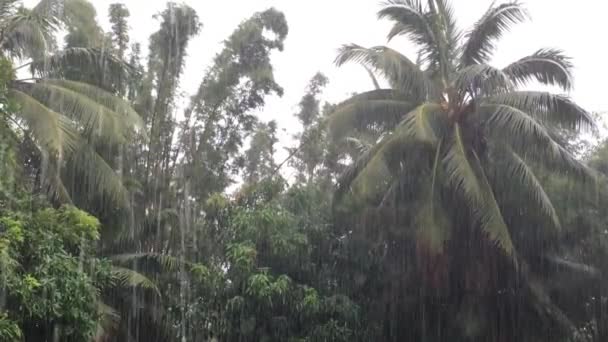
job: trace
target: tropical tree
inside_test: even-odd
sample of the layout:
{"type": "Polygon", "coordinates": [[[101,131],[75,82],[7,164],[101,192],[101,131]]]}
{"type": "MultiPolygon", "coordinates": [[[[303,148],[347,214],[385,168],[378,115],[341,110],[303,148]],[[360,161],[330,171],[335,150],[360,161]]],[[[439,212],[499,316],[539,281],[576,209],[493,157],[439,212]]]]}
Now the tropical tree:
{"type": "Polygon", "coordinates": [[[30,11],[20,6],[18,1],[2,2],[3,7],[0,26],[3,33],[0,40],[2,58],[5,69],[5,118],[10,121],[13,128],[23,132],[19,135],[23,141],[31,142],[29,151],[25,150],[26,158],[37,161],[32,164],[35,170],[36,185],[58,202],[70,202],[75,187],[68,186],[62,181],[69,171],[82,176],[78,186],[87,188],[89,196],[98,195],[115,204],[125,205],[126,191],[116,177],[106,158],[99,153],[97,147],[103,145],[111,147],[126,143],[137,127],[141,127],[141,119],[128,103],[108,92],[90,84],[65,79],[66,74],[75,68],[86,69],[107,64],[106,70],[126,68],[125,64],[109,55],[98,54],[95,50],[83,48],[68,49],[50,54],[50,48],[55,45],[54,35],[64,19],[60,8],[62,4],[57,1],[42,1],[30,11]],[[18,78],[26,66],[30,68],[31,78],[18,78]],[[23,59],[28,62],[18,67],[12,66],[23,59]]]}
{"type": "MultiPolygon", "coordinates": [[[[418,274],[422,279],[420,299],[407,310],[421,310],[436,318],[421,321],[412,337],[424,340],[441,340],[453,336],[500,341],[524,340],[534,334],[548,336],[549,327],[560,327],[568,333],[574,325],[544,290],[536,268],[552,250],[550,242],[560,231],[560,218],[537,173],[541,171],[555,172],[581,180],[593,178],[593,173],[570,154],[556,138],[557,130],[594,129],[594,122],[589,114],[566,96],[540,91],[522,90],[525,85],[534,82],[568,91],[573,85],[571,60],[559,49],[541,49],[502,68],[489,64],[499,38],[512,26],[528,18],[526,10],[518,3],[493,4],[468,32],[458,30],[451,5],[445,0],[389,0],[382,5],[377,17],[394,22],[387,39],[406,36],[418,47],[416,62],[386,45],[367,48],[353,44],[342,46],[336,61],[339,66],[349,62],[360,63],[388,81],[390,87],[359,94],[341,104],[332,116],[330,124],[335,138],[375,131],[379,139],[356,160],[340,179],[336,203],[337,213],[350,213],[353,207],[362,209],[368,219],[347,219],[348,224],[386,229],[382,236],[409,236],[404,240],[384,245],[386,251],[411,245],[411,258],[403,256],[401,279],[418,274]],[[507,296],[512,301],[503,310],[521,310],[513,319],[505,318],[491,303],[502,303],[507,296]],[[526,316],[546,323],[523,333],[516,328],[526,316]],[[447,318],[449,323],[445,330],[430,329],[447,318]],[[514,298],[526,298],[526,304],[519,307],[514,298]],[[449,311],[457,317],[450,320],[449,311]]],[[[397,339],[404,332],[393,326],[385,338],[397,339]]],[[[396,301],[392,310],[402,312],[409,301],[396,301]]]]}

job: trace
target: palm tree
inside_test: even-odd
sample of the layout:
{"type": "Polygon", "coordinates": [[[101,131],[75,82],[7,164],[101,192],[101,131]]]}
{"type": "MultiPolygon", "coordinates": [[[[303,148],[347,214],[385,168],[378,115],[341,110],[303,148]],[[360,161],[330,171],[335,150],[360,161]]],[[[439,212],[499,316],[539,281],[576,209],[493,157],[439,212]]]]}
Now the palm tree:
{"type": "MultiPolygon", "coordinates": [[[[129,142],[136,133],[145,134],[140,116],[114,89],[120,78],[133,73],[133,68],[120,59],[97,48],[67,48],[60,51],[55,50],[55,35],[63,22],[68,21],[67,14],[78,15],[67,8],[79,1],[42,0],[32,9],[26,9],[16,0],[0,1],[0,55],[2,74],[2,113],[9,127],[15,130],[15,135],[33,149],[22,148],[26,155],[23,159],[34,159],[33,172],[38,174],[37,186],[57,203],[71,203],[100,210],[88,202],[109,204],[115,216],[117,208],[130,210],[129,196],[123,181],[114,169],[113,151],[129,142]]],[[[115,261],[111,268],[113,282],[106,292],[129,293],[130,289],[141,288],[157,296],[159,291],[154,282],[141,273],[115,261]]],[[[99,301],[98,306],[101,319],[98,335],[100,339],[117,326],[121,317],[115,309],[99,301]]]]}
{"type": "MultiPolygon", "coordinates": [[[[480,274],[495,274],[501,264],[503,274],[514,274],[508,282],[490,286],[495,292],[512,288],[530,298],[537,307],[536,317],[544,317],[569,331],[573,325],[560,309],[553,304],[532,272],[535,260],[542,259],[542,248],[551,238],[541,227],[560,228],[559,216],[545,190],[539,175],[555,172],[579,179],[594,179],[592,172],[568,152],[556,136],[559,130],[595,129],[594,122],[587,112],[565,96],[543,91],[522,90],[523,86],[535,82],[567,91],[572,88],[572,63],[562,51],[555,49],[541,49],[502,68],[489,65],[498,39],[513,25],[526,19],[529,15],[518,2],[492,5],[468,32],[462,34],[457,27],[452,9],[446,0],[388,0],[377,15],[394,23],[387,40],[402,36],[409,38],[418,48],[416,62],[385,45],[367,48],[353,44],[342,46],[335,62],[339,65],[355,61],[388,80],[391,88],[374,90],[354,96],[340,105],[330,119],[330,128],[336,138],[370,132],[376,133],[376,143],[357,158],[339,181],[336,202],[337,208],[372,208],[379,215],[373,227],[393,225],[410,227],[405,234],[415,241],[416,258],[428,274],[421,286],[465,288],[473,281],[481,282],[480,274]],[[483,272],[472,272],[478,263],[483,264],[483,272]],[[510,280],[516,278],[525,280],[521,287],[510,280]],[[484,249],[479,254],[466,248],[484,249]],[[537,232],[542,238],[531,239],[537,232]],[[390,222],[387,217],[399,217],[390,222]]],[[[466,306],[463,299],[457,312],[476,312],[478,321],[485,315],[466,306]]],[[[502,333],[490,340],[500,341],[519,336],[516,332],[502,333]]],[[[479,337],[469,329],[463,328],[461,334],[479,337]]],[[[433,335],[422,328],[417,338],[433,335]]]]}
{"type": "Polygon", "coordinates": [[[79,185],[87,189],[88,194],[98,195],[108,202],[122,206],[127,204],[126,190],[111,166],[110,156],[100,154],[100,148],[113,148],[127,142],[142,125],[141,119],[128,103],[111,92],[90,84],[68,80],[63,76],[76,68],[83,70],[100,70],[114,76],[119,69],[131,70],[125,63],[109,54],[103,54],[94,49],[74,48],[51,53],[55,45],[54,35],[64,19],[62,14],[70,2],[55,0],[43,0],[31,10],[20,5],[20,0],[0,1],[0,55],[8,71],[2,85],[5,92],[4,115],[14,129],[21,130],[21,137],[35,147],[35,151],[30,151],[41,160],[36,167],[39,174],[39,186],[50,194],[53,199],[59,202],[71,202],[70,190],[62,180],[66,173],[78,174],[81,180],[79,185]],[[18,79],[18,75],[25,71],[30,68],[31,77],[18,79]],[[21,61],[28,62],[16,67],[12,67],[21,61]]]}

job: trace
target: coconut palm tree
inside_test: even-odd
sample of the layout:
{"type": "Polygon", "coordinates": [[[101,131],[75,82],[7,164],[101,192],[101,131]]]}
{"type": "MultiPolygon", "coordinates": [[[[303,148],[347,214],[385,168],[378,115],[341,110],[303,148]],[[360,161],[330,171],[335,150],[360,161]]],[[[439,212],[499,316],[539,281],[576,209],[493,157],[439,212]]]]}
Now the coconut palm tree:
{"type": "Polygon", "coordinates": [[[90,84],[68,80],[63,76],[68,72],[73,72],[74,68],[82,70],[100,70],[110,77],[120,69],[132,70],[123,61],[94,49],[75,48],[56,51],[54,35],[65,19],[65,6],[69,6],[70,1],[44,0],[32,9],[25,8],[16,0],[0,1],[0,53],[5,69],[3,83],[5,101],[3,109],[5,117],[15,129],[21,130],[20,136],[25,140],[32,142],[40,161],[37,166],[40,186],[59,202],[71,202],[71,192],[61,179],[68,172],[77,174],[90,194],[97,194],[112,203],[122,205],[127,203],[126,191],[120,179],[113,170],[110,157],[99,153],[99,147],[111,148],[123,144],[142,126],[141,119],[128,103],[111,92],[90,84]],[[31,74],[23,77],[27,73],[28,67],[31,74]]]}
{"type": "MultiPolygon", "coordinates": [[[[342,46],[335,62],[339,65],[355,61],[387,80],[391,88],[374,90],[354,96],[340,105],[330,119],[330,128],[336,138],[372,132],[376,134],[376,142],[356,159],[340,180],[336,197],[336,208],[369,208],[382,213],[372,226],[380,229],[390,224],[408,228],[406,234],[415,241],[416,257],[428,274],[423,286],[455,288],[458,281],[465,288],[484,274],[494,274],[498,264],[505,268],[502,272],[524,280],[525,286],[504,284],[486,285],[497,292],[510,288],[525,294],[539,308],[537,314],[569,330],[573,325],[563,312],[554,305],[533,276],[533,261],[542,258],[539,247],[545,246],[552,235],[537,227],[560,229],[559,216],[543,186],[540,175],[555,172],[579,179],[594,179],[592,172],[568,152],[557,137],[559,130],[594,130],[594,123],[589,113],[565,96],[543,91],[523,90],[524,86],[533,82],[567,91],[573,87],[571,61],[560,49],[541,49],[502,68],[493,67],[490,63],[497,41],[513,25],[527,19],[528,13],[518,2],[492,5],[470,30],[462,32],[457,28],[453,10],[446,0],[389,0],[382,5],[377,17],[394,22],[387,40],[405,35],[418,47],[416,62],[386,45],[367,48],[353,44],[342,46]],[[438,273],[449,275],[450,281],[444,284],[438,273]],[[485,251],[476,254],[465,249],[476,247],[485,251]],[[483,272],[471,271],[480,262],[483,272]],[[386,218],[396,217],[391,223],[386,218]]],[[[469,307],[458,312],[476,312],[478,317],[484,314],[469,307]]],[[[504,334],[491,340],[509,340],[504,334]]]]}

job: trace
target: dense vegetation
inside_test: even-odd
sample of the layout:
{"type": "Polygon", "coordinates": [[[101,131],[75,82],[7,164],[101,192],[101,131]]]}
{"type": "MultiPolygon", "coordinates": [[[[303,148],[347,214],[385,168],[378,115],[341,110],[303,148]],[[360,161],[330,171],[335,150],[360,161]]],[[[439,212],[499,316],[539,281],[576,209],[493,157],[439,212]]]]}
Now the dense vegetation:
{"type": "Polygon", "coordinates": [[[225,41],[186,106],[180,105],[180,85],[190,39],[205,32],[195,10],[184,4],[169,3],[156,17],[158,29],[151,33],[147,55],[129,37],[129,8],[113,3],[108,10],[112,30],[105,33],[96,20],[96,8],[86,0],[42,0],[31,9],[14,0],[0,1],[0,341],[423,341],[530,341],[596,342],[608,340],[608,210],[608,143],[581,144],[581,136],[598,133],[596,118],[566,96],[525,89],[530,83],[568,92],[573,86],[573,64],[563,51],[543,48],[500,69],[490,64],[497,40],[529,15],[519,3],[493,4],[470,30],[460,30],[447,0],[389,0],[379,7],[378,18],[394,23],[387,38],[405,36],[418,48],[416,61],[389,47],[342,46],[335,64],[360,63],[370,76],[370,90],[334,104],[321,100],[330,80],[321,73],[312,76],[293,117],[302,127],[286,160],[275,160],[278,124],[257,118],[268,96],[284,94],[274,77],[271,56],[282,51],[289,32],[286,16],[274,7],[245,18],[225,41]],[[284,178],[286,168],[296,175],[284,178]]]}

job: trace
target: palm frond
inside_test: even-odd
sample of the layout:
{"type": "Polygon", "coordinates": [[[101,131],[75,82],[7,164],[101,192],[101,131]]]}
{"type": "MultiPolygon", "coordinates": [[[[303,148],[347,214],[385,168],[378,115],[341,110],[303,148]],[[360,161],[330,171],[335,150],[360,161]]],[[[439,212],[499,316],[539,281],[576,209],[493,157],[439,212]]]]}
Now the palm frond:
{"type": "Polygon", "coordinates": [[[454,82],[456,89],[463,91],[466,91],[472,96],[486,95],[485,96],[506,92],[512,89],[513,85],[507,75],[499,69],[493,67],[486,64],[475,64],[466,67],[458,71],[455,75],[454,82]]]}
{"type": "Polygon", "coordinates": [[[182,261],[178,258],[174,256],[166,254],[152,253],[127,253],[123,254],[110,255],[109,259],[115,262],[122,264],[131,263],[134,261],[152,261],[156,263],[161,266],[165,270],[170,271],[174,271],[179,269],[179,265],[183,263],[187,263],[186,261],[182,261]]]}
{"type": "Polygon", "coordinates": [[[126,126],[129,126],[140,130],[139,133],[145,135],[144,124],[142,119],[138,113],[133,108],[130,103],[119,97],[98,87],[86,83],[66,80],[52,79],[45,79],[44,83],[68,89],[86,96],[97,103],[120,115],[126,126]]]}
{"type": "Polygon", "coordinates": [[[61,155],[76,148],[76,142],[78,135],[75,129],[67,118],[50,109],[29,95],[16,89],[10,89],[9,96],[18,104],[20,108],[15,114],[25,122],[35,141],[51,153],[61,155]]]}
{"type": "Polygon", "coordinates": [[[42,184],[44,192],[49,196],[49,198],[57,203],[66,204],[73,204],[71,197],[61,178],[61,168],[60,161],[50,157],[46,151],[41,151],[43,160],[42,165],[42,184]]]}
{"type": "Polygon", "coordinates": [[[30,67],[32,74],[46,78],[62,78],[71,73],[76,76],[86,74],[93,74],[102,81],[114,78],[113,80],[130,75],[135,75],[137,72],[135,68],[108,51],[104,51],[98,48],[73,47],[64,49],[51,55],[36,59],[31,63],[30,67]]]}
{"type": "Polygon", "coordinates": [[[479,111],[489,113],[489,117],[486,122],[488,128],[494,136],[499,136],[505,138],[509,138],[514,145],[518,146],[520,145],[529,147],[542,145],[549,154],[555,155],[559,153],[558,146],[551,137],[546,128],[525,112],[514,107],[502,105],[481,105],[479,111]]]}
{"type": "Polygon", "coordinates": [[[444,28],[445,34],[445,41],[449,44],[450,50],[454,50],[457,48],[457,44],[461,36],[461,32],[458,30],[458,26],[456,20],[455,13],[453,8],[450,4],[448,0],[435,0],[437,4],[437,12],[439,16],[439,20],[444,28]]]}
{"type": "Polygon", "coordinates": [[[516,108],[505,105],[480,105],[479,110],[491,114],[487,122],[487,126],[490,131],[490,136],[497,138],[511,147],[515,151],[526,158],[532,156],[539,161],[542,161],[544,166],[551,168],[564,174],[581,177],[584,179],[595,180],[595,173],[585,165],[579,161],[553,139],[545,127],[539,123],[526,113],[516,108]]]}
{"type": "Polygon", "coordinates": [[[531,81],[536,81],[545,85],[558,86],[567,91],[572,89],[573,85],[573,79],[572,72],[573,66],[569,58],[561,50],[553,49],[542,49],[529,56],[523,58],[507,66],[503,70],[509,77],[512,81],[518,85],[524,85],[531,81]]]}
{"type": "Polygon", "coordinates": [[[139,123],[129,122],[129,117],[121,115],[95,101],[87,96],[69,89],[51,83],[43,82],[24,85],[25,90],[33,97],[53,110],[71,118],[80,126],[84,127],[84,135],[95,140],[102,140],[107,143],[114,144],[122,144],[126,142],[129,130],[139,123]]]}
{"type": "Polygon", "coordinates": [[[516,108],[533,116],[542,122],[556,124],[563,128],[576,129],[584,128],[593,131],[597,130],[595,121],[589,113],[579,106],[566,96],[552,94],[547,92],[531,91],[514,91],[493,96],[482,101],[484,103],[501,105],[505,105],[516,108]]]}
{"type": "Polygon", "coordinates": [[[388,41],[392,40],[394,37],[402,35],[406,36],[419,47],[420,45],[419,55],[421,60],[428,63],[436,68],[440,63],[441,58],[440,54],[441,50],[436,31],[434,31],[428,14],[423,7],[419,0],[390,0],[383,3],[382,8],[378,13],[378,19],[388,19],[394,22],[394,24],[388,35],[388,41]]]}
{"type": "Polygon", "coordinates": [[[433,0],[428,1],[430,9],[426,15],[430,23],[437,46],[437,52],[435,53],[439,58],[439,63],[431,62],[429,71],[433,73],[438,72],[445,87],[449,79],[449,75],[454,71],[455,67],[454,62],[456,58],[460,33],[457,28],[453,9],[446,0],[433,0]]]}
{"type": "Polygon", "coordinates": [[[4,33],[0,42],[3,51],[12,57],[20,59],[31,58],[41,58],[45,52],[49,50],[50,41],[55,30],[54,22],[46,17],[22,8],[17,13],[10,18],[6,28],[4,28],[4,33]]]}
{"type": "Polygon", "coordinates": [[[395,127],[412,108],[412,104],[404,101],[385,99],[383,100],[375,100],[349,101],[341,105],[332,113],[328,119],[329,129],[333,139],[338,140],[355,130],[362,131],[372,129],[379,132],[387,131],[395,127]]]}
{"type": "Polygon", "coordinates": [[[353,163],[346,168],[338,178],[335,196],[334,204],[340,201],[347,194],[352,191],[352,186],[354,181],[370,162],[381,148],[386,144],[386,140],[383,139],[360,155],[353,163]]]}
{"type": "Polygon", "coordinates": [[[448,181],[454,191],[463,194],[469,209],[478,222],[482,230],[487,234],[489,239],[495,243],[509,255],[513,255],[513,245],[508,228],[505,222],[488,180],[482,168],[479,160],[473,151],[468,151],[463,138],[460,126],[457,122],[454,126],[453,140],[443,161],[448,181]]]}
{"type": "Polygon", "coordinates": [[[360,199],[366,201],[373,200],[380,194],[384,193],[391,185],[392,180],[405,175],[408,181],[404,183],[403,178],[399,183],[401,187],[414,181],[414,177],[409,173],[414,166],[423,163],[428,148],[436,148],[443,124],[441,119],[445,119],[441,105],[432,103],[425,103],[414,109],[392,133],[384,136],[380,142],[366,153],[355,164],[354,169],[356,173],[349,175],[352,192],[360,199]]]}
{"type": "Polygon", "coordinates": [[[561,228],[560,221],[552,202],[541,184],[536,177],[532,169],[524,159],[514,151],[507,148],[500,156],[505,159],[504,167],[507,168],[502,172],[506,172],[505,177],[516,182],[521,185],[519,189],[523,190],[527,195],[529,200],[534,202],[544,215],[551,220],[552,224],[557,228],[561,228]]]}
{"type": "Polygon", "coordinates": [[[438,144],[436,149],[434,162],[431,171],[431,175],[430,188],[428,192],[422,194],[422,204],[418,207],[416,216],[417,234],[417,238],[422,247],[429,251],[434,255],[439,254],[443,251],[444,244],[450,238],[451,232],[451,227],[450,220],[437,197],[439,172],[441,161],[440,157],[441,153],[442,145],[438,144]]]}
{"type": "Polygon", "coordinates": [[[154,291],[160,297],[160,292],[157,286],[153,281],[143,274],[133,270],[127,268],[116,266],[112,266],[110,271],[112,275],[116,281],[117,285],[121,287],[133,287],[145,289],[154,291]]]}
{"type": "Polygon", "coordinates": [[[124,186],[120,178],[112,167],[86,142],[82,142],[80,147],[67,157],[67,166],[76,172],[77,178],[89,191],[85,192],[91,196],[97,195],[101,195],[111,202],[123,208],[129,208],[128,192],[124,186]]]}
{"type": "Polygon", "coordinates": [[[527,11],[523,8],[519,2],[515,1],[496,6],[492,5],[475,25],[471,31],[466,34],[466,40],[462,48],[461,62],[461,66],[467,66],[475,64],[482,64],[488,62],[495,47],[495,41],[502,37],[503,34],[509,30],[512,25],[522,22],[528,17],[527,11]]]}
{"type": "Polygon", "coordinates": [[[408,99],[414,101],[421,101],[439,94],[432,83],[416,64],[400,53],[390,48],[383,46],[378,46],[370,48],[365,48],[355,44],[344,45],[340,50],[337,57],[335,63],[340,66],[348,62],[353,62],[361,64],[382,75],[389,81],[392,87],[409,95],[408,99]]]}
{"type": "Polygon", "coordinates": [[[440,104],[432,103],[424,103],[419,106],[407,114],[407,115],[398,129],[399,131],[403,131],[404,135],[419,141],[436,145],[440,138],[442,126],[446,125],[440,121],[448,117],[444,113],[443,109],[440,104]]]}

